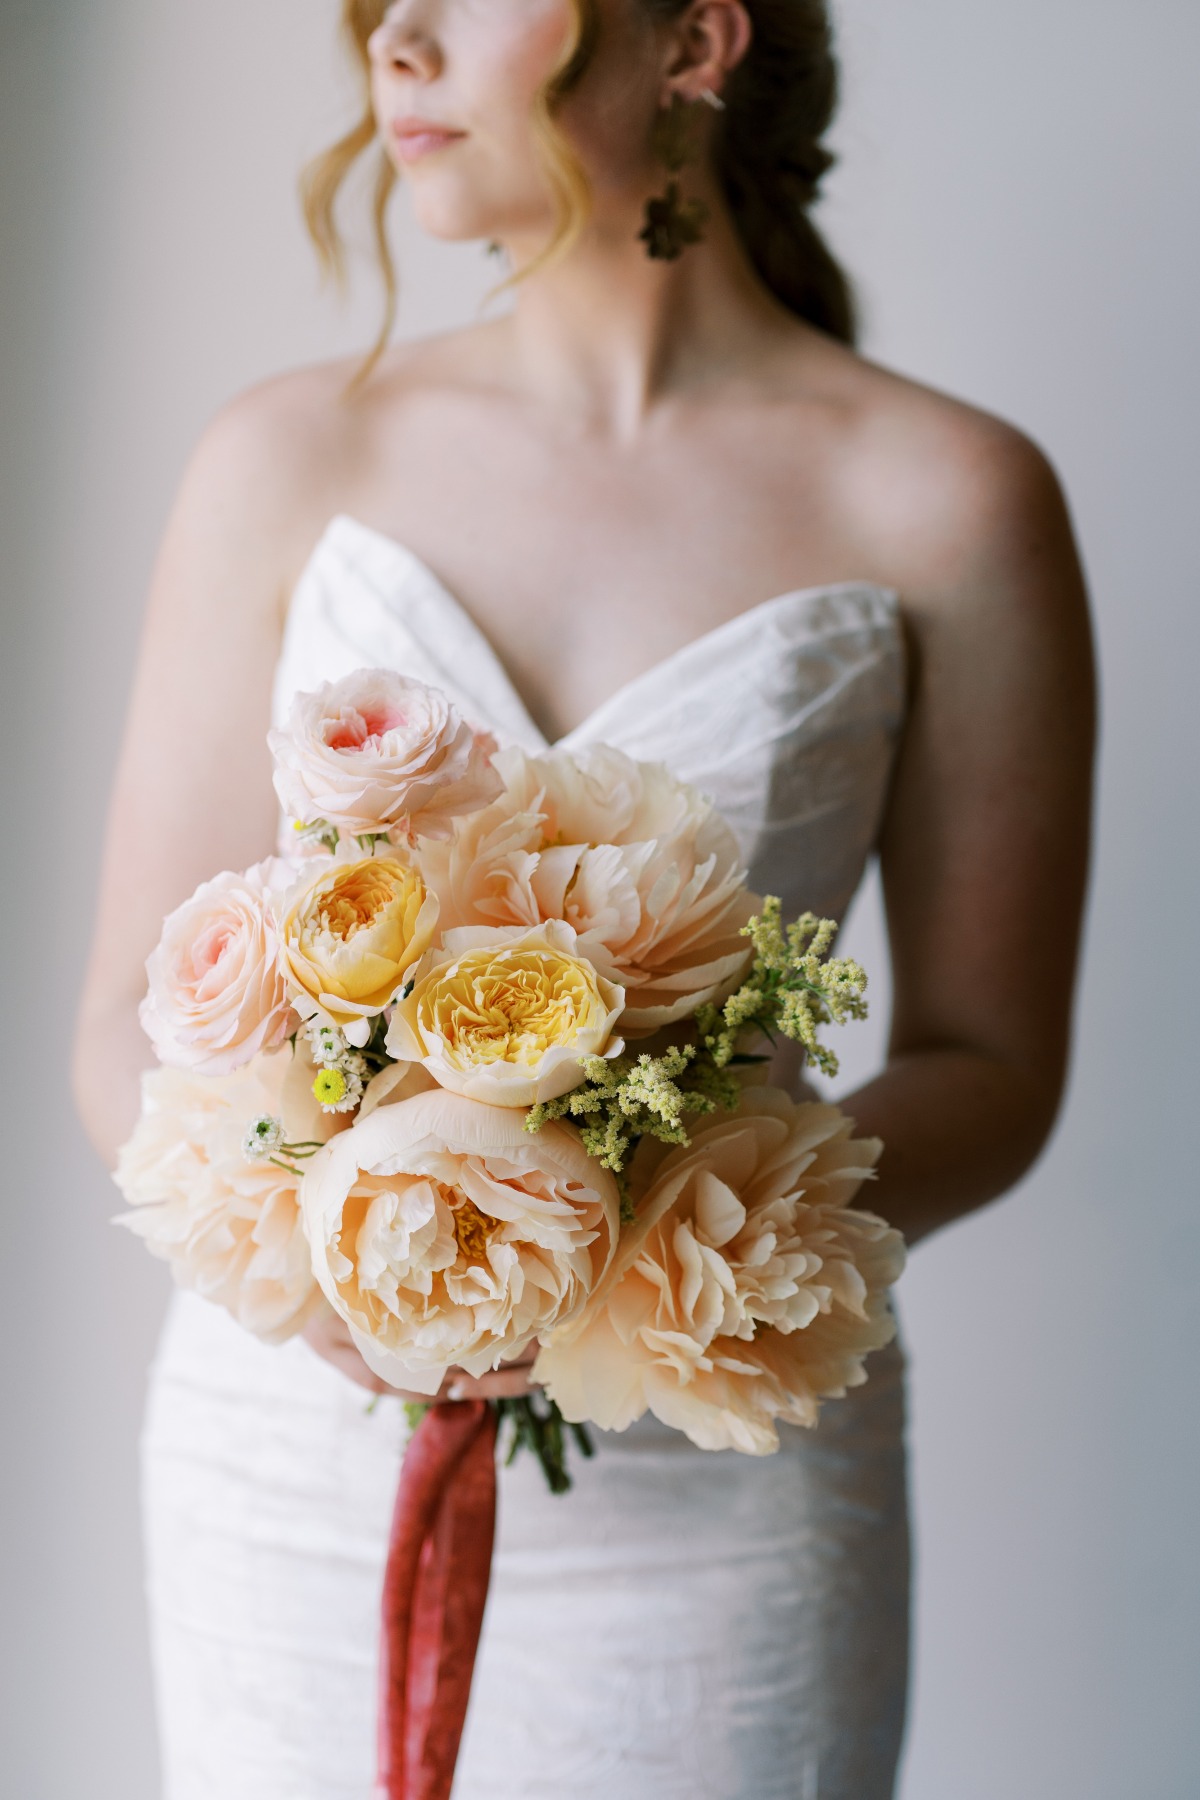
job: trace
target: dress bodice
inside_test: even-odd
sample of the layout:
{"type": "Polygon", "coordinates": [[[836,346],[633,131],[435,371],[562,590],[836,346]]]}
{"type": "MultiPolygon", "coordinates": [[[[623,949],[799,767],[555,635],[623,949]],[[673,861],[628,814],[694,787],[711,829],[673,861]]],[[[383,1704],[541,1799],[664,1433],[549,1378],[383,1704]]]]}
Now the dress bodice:
{"type": "MultiPolygon", "coordinates": [[[[854,582],[788,592],[748,609],[630,681],[553,747],[609,743],[641,760],[662,762],[711,797],[739,836],[753,889],[780,895],[786,915],[809,908],[826,916],[842,917],[876,839],[904,711],[904,644],[896,593],[869,583],[854,582]]],[[[550,748],[480,627],[426,565],[396,541],[342,514],[331,522],[308,560],[292,596],[275,683],[273,714],[280,723],[294,695],[367,666],[388,666],[447,691],[471,723],[535,754],[550,748]]]]}

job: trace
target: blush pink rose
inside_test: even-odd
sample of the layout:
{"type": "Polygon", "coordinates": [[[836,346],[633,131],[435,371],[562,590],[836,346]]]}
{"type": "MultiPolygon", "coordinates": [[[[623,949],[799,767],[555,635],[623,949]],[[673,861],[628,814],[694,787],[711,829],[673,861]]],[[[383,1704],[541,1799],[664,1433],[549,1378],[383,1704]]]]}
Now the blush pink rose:
{"type": "Polygon", "coordinates": [[[275,788],[287,815],[303,825],[322,820],[349,835],[385,834],[447,836],[455,818],[476,811],[496,798],[502,786],[489,758],[493,740],[474,731],[442,691],[385,669],[363,669],[313,692],[296,695],[286,726],[271,732],[268,741],[276,763],[275,788]]]}
{"type": "Polygon", "coordinates": [[[150,988],[139,1010],[141,1022],[162,1063],[207,1075],[227,1074],[283,1041],[297,1027],[280,964],[275,898],[287,877],[285,866],[271,859],[241,874],[226,872],[201,885],[189,900],[167,917],[160,942],[146,964],[150,988]]]}

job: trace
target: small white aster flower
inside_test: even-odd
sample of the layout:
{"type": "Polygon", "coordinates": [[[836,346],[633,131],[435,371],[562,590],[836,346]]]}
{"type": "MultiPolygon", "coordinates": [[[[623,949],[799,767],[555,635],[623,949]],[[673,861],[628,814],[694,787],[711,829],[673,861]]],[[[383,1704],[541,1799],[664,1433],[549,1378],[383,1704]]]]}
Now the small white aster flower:
{"type": "Polygon", "coordinates": [[[337,1068],[342,1066],[349,1052],[349,1045],[343,1033],[335,1026],[317,1019],[311,1022],[306,1029],[314,1061],[325,1068],[337,1068]]]}
{"type": "Polygon", "coordinates": [[[242,1149],[245,1159],[252,1162],[266,1160],[277,1154],[285,1143],[285,1133],[282,1121],[270,1114],[263,1114],[254,1119],[248,1127],[243,1142],[242,1149]]]}
{"type": "Polygon", "coordinates": [[[325,1067],[318,1074],[313,1084],[313,1093],[324,1112],[337,1114],[348,1113],[357,1107],[363,1095],[364,1083],[361,1075],[351,1068],[341,1067],[325,1067]]]}

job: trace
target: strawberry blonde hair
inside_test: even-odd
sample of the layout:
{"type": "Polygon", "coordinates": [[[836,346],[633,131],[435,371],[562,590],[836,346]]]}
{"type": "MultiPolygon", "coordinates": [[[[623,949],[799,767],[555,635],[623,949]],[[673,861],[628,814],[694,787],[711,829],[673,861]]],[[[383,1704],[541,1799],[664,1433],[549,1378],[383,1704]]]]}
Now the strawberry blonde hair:
{"type": "MultiPolygon", "coordinates": [[[[851,285],[811,219],[811,209],[834,158],[822,141],[836,111],[839,83],[827,0],[743,0],[754,28],[751,48],[727,84],[716,139],[716,166],[739,234],[759,277],[790,311],[845,343],[856,341],[856,313],[851,285]]],[[[361,76],[365,108],[355,125],[305,167],[300,185],[306,223],[323,268],[344,279],[346,254],[336,215],[337,199],[353,167],[376,144],[377,128],[371,103],[369,40],[386,13],[388,0],[342,0],[342,32],[361,76]]],[[[590,208],[590,192],[583,168],[555,118],[558,105],[586,70],[597,34],[596,0],[572,0],[573,25],[559,63],[534,104],[534,135],[555,205],[556,223],[550,242],[523,277],[566,254],[584,227],[590,208]]],[[[397,180],[395,167],[380,146],[372,193],[373,237],[386,295],[381,331],[356,379],[365,381],[382,356],[394,327],[398,295],[397,273],[387,231],[388,204],[397,180]]],[[[692,0],[638,0],[653,20],[664,23],[686,11],[692,0]]]]}

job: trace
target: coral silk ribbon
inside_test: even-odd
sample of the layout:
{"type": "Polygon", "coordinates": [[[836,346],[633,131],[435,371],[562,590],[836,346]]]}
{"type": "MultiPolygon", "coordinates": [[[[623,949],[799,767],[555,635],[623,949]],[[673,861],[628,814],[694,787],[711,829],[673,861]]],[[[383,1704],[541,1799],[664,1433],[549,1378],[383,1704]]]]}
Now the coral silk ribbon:
{"type": "Polygon", "coordinates": [[[490,1578],[496,1509],[496,1412],[485,1401],[436,1405],[426,1414],[406,1447],[394,1512],[384,1588],[380,1678],[378,1800],[449,1800],[490,1578]]]}

